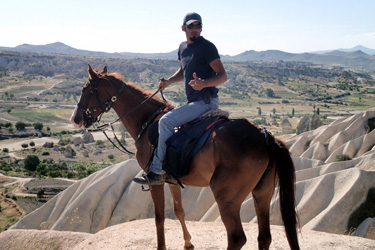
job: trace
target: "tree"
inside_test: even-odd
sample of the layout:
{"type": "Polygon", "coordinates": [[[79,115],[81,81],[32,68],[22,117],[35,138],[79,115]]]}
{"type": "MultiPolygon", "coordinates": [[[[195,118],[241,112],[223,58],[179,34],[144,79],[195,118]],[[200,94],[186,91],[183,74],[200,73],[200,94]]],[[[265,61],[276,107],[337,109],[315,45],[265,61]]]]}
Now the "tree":
{"type": "Polygon", "coordinates": [[[34,129],[39,130],[39,131],[43,129],[43,124],[39,122],[33,124],[34,128],[34,129]]]}
{"type": "Polygon", "coordinates": [[[108,157],[109,160],[112,161],[116,158],[115,157],[113,154],[109,154],[108,157]]]}
{"type": "Polygon", "coordinates": [[[26,149],[26,147],[27,149],[29,145],[27,143],[23,143],[22,145],[21,143],[22,148],[26,149]]]}
{"type": "Polygon", "coordinates": [[[17,122],[15,125],[16,129],[19,130],[24,130],[26,126],[27,125],[23,122],[17,122]]]}
{"type": "Polygon", "coordinates": [[[261,116],[262,112],[261,108],[260,107],[256,108],[258,109],[258,115],[261,116]]]}
{"type": "Polygon", "coordinates": [[[43,198],[43,197],[45,194],[43,189],[39,189],[41,190],[38,190],[37,194],[37,198],[43,198]]]}
{"type": "Polygon", "coordinates": [[[24,167],[25,169],[33,172],[35,171],[37,166],[39,165],[40,161],[38,157],[39,156],[33,155],[28,155],[24,160],[24,167]]]}
{"type": "Polygon", "coordinates": [[[41,164],[38,164],[36,168],[36,172],[40,175],[46,175],[47,173],[47,165],[43,163],[39,163],[41,164]]]}
{"type": "Polygon", "coordinates": [[[268,88],[267,87],[266,92],[267,97],[273,98],[274,96],[275,98],[275,94],[273,90],[268,88]]]}

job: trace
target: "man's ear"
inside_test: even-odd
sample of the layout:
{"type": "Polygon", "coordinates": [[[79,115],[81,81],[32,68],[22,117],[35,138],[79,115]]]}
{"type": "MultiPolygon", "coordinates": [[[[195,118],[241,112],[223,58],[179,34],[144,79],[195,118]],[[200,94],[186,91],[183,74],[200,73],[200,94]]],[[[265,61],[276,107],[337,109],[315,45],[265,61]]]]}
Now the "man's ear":
{"type": "Polygon", "coordinates": [[[182,27],[182,31],[186,32],[186,26],[184,25],[182,25],[181,29],[182,27]]]}

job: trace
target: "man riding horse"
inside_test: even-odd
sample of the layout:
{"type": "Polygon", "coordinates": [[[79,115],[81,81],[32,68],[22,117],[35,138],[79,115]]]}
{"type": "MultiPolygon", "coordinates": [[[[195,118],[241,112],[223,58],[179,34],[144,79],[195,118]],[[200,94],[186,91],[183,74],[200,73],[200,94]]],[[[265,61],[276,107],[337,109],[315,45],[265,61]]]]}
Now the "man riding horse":
{"type": "Polygon", "coordinates": [[[214,44],[207,40],[201,35],[202,29],[202,19],[200,15],[196,13],[188,13],[184,18],[182,28],[186,35],[186,40],[180,44],[178,52],[178,58],[180,62],[180,67],[174,74],[165,80],[160,80],[159,87],[162,90],[171,84],[185,80],[185,87],[188,103],[178,108],[173,109],[163,116],[159,121],[159,133],[158,146],[155,151],[154,157],[150,167],[150,172],[141,178],[133,178],[134,181],[141,184],[156,185],[160,185],[164,183],[164,176],[165,172],[162,168],[167,146],[166,142],[174,132],[175,128],[183,125],[201,116],[209,110],[217,109],[219,105],[217,86],[223,83],[227,80],[227,76],[218,52],[214,44]]]}

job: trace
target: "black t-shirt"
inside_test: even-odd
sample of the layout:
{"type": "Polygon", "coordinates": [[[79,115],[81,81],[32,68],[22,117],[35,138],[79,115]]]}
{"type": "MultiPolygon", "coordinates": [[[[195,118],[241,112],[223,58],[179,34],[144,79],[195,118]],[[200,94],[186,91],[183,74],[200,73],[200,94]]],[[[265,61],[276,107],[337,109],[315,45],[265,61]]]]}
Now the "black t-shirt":
{"type": "Polygon", "coordinates": [[[195,78],[193,78],[194,71],[200,79],[208,79],[216,75],[216,72],[211,68],[209,64],[214,60],[220,58],[217,50],[214,44],[202,37],[200,37],[192,44],[188,45],[186,41],[181,43],[178,52],[178,58],[182,65],[184,75],[185,83],[185,89],[187,97],[188,102],[191,102],[205,99],[208,95],[213,98],[217,97],[218,89],[215,87],[209,87],[205,88],[200,91],[195,91],[188,83],[195,78]]]}

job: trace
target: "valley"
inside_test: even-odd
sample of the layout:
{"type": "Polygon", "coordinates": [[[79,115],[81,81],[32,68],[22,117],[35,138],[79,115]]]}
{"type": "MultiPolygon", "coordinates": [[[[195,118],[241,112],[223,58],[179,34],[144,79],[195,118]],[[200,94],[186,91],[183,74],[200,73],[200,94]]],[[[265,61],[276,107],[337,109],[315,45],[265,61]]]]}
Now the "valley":
{"type": "MultiPolygon", "coordinates": [[[[109,72],[122,72],[126,82],[130,81],[152,93],[156,90],[159,79],[173,73],[179,63],[174,60],[158,59],[110,58],[12,52],[1,51],[0,59],[0,173],[4,174],[0,178],[1,207],[2,212],[15,206],[19,209],[0,219],[7,218],[0,230],[6,229],[13,223],[30,211],[22,208],[19,204],[25,197],[30,195],[36,208],[58,192],[43,195],[38,197],[24,189],[19,192],[7,185],[13,182],[12,177],[32,178],[41,181],[54,178],[62,178],[74,181],[84,178],[97,171],[133,157],[119,151],[99,132],[91,133],[92,141],[82,142],[86,131],[74,129],[69,120],[72,112],[79,99],[82,86],[87,80],[87,64],[91,64],[94,68],[108,67],[109,72]],[[25,169],[24,160],[31,155],[36,155],[40,162],[34,170],[25,169]]],[[[246,118],[258,124],[281,138],[288,138],[289,134],[294,134],[301,118],[318,114],[323,125],[328,124],[337,119],[359,113],[375,107],[375,71],[363,71],[341,66],[316,64],[303,62],[265,61],[237,62],[227,60],[224,64],[228,74],[228,81],[220,87],[220,108],[229,112],[231,118],[246,118]],[[286,119],[291,124],[286,131],[284,123],[286,119]]],[[[183,84],[176,84],[167,89],[164,93],[167,99],[177,105],[185,103],[183,84]]],[[[115,133],[129,149],[134,150],[134,141],[120,124],[115,124],[115,133]]],[[[114,120],[118,117],[111,111],[103,116],[101,125],[114,120]]],[[[36,188],[43,190],[43,186],[36,184],[36,188]]]]}

